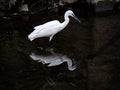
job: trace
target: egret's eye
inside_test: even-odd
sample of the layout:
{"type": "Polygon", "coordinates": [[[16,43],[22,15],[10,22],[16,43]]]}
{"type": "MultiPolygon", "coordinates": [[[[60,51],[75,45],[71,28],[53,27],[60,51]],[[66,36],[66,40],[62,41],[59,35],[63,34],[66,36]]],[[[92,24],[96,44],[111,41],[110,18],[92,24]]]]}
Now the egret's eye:
{"type": "Polygon", "coordinates": [[[72,14],[73,17],[76,17],[74,16],[76,15],[72,14]]]}

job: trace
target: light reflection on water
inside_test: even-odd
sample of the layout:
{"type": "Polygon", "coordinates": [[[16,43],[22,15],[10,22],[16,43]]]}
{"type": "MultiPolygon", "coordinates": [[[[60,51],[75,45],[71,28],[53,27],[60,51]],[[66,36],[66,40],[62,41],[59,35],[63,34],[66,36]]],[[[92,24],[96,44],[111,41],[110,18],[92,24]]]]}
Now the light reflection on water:
{"type": "Polygon", "coordinates": [[[72,71],[76,69],[76,68],[75,64],[73,67],[73,63],[72,60],[65,55],[59,54],[53,53],[55,54],[47,55],[37,55],[34,53],[33,53],[29,56],[34,60],[40,62],[42,62],[42,64],[48,64],[48,67],[58,66],[59,65],[63,63],[63,62],[67,62],[68,68],[68,70],[72,71]]]}

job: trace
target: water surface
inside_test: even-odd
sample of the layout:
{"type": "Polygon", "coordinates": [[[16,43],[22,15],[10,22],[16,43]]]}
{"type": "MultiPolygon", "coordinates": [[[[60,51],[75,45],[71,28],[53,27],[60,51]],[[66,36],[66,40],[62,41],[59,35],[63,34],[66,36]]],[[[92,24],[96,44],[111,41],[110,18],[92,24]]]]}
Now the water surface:
{"type": "Polygon", "coordinates": [[[78,12],[77,15],[82,22],[81,25],[72,18],[69,24],[65,29],[54,36],[52,41],[50,43],[48,38],[43,38],[35,39],[34,41],[30,42],[27,37],[29,33],[33,32],[33,27],[51,20],[56,19],[63,21],[63,14],[47,15],[38,15],[20,16],[16,16],[12,17],[8,20],[0,18],[0,45],[1,49],[0,69],[1,74],[0,75],[0,90],[56,90],[89,90],[87,89],[94,90],[102,90],[100,89],[106,90],[106,88],[110,90],[114,88],[118,89],[118,83],[117,78],[119,78],[117,69],[119,66],[118,62],[119,56],[120,51],[118,47],[120,45],[119,40],[119,24],[118,18],[120,18],[118,14],[113,15],[113,14],[108,15],[104,15],[100,17],[98,16],[93,16],[89,15],[89,13],[85,16],[81,16],[81,13],[78,12]],[[72,60],[73,65],[76,65],[76,69],[72,71],[69,70],[67,64],[65,62],[57,66],[52,67],[48,67],[47,65],[34,60],[29,56],[33,53],[40,55],[44,55],[44,56],[53,54],[51,50],[62,55],[66,56],[72,60]]]}

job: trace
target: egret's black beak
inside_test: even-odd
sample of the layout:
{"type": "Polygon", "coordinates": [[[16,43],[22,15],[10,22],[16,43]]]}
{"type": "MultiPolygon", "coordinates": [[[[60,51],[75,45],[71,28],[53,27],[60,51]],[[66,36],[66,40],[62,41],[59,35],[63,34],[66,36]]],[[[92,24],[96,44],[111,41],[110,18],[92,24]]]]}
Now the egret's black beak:
{"type": "Polygon", "coordinates": [[[80,23],[82,22],[73,14],[73,18],[79,22],[80,23]]]}

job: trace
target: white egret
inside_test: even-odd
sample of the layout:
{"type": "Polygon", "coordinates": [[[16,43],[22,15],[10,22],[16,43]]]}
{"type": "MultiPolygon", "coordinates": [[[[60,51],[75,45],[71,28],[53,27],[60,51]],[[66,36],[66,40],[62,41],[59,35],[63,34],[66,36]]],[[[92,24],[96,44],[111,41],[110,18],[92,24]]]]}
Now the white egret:
{"type": "Polygon", "coordinates": [[[65,12],[64,17],[65,21],[61,23],[57,20],[50,21],[44,24],[40,25],[34,27],[34,31],[28,35],[29,40],[31,41],[37,38],[44,37],[49,37],[49,43],[51,41],[54,35],[62,30],[68,25],[69,21],[69,16],[73,17],[75,19],[80,22],[80,21],[71,10],[69,10],[65,12]]]}

